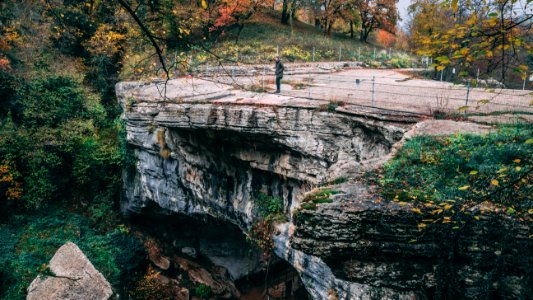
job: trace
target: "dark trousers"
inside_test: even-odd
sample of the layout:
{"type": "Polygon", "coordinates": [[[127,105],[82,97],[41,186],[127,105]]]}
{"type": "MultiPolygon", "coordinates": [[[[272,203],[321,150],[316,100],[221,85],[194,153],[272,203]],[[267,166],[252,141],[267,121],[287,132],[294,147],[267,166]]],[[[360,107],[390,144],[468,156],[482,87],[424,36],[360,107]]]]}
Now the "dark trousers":
{"type": "Polygon", "coordinates": [[[281,81],[282,77],[276,77],[276,82],[277,92],[281,91],[280,90],[281,85],[281,81]]]}

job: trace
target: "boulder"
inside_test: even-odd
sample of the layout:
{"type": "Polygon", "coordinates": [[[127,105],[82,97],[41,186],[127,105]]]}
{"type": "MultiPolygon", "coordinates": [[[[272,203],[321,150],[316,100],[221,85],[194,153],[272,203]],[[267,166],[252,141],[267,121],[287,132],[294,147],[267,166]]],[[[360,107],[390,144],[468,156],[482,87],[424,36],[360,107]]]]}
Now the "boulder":
{"type": "Polygon", "coordinates": [[[71,299],[102,300],[109,299],[113,293],[111,286],[101,273],[97,271],[77,245],[71,242],[68,242],[59,248],[49,263],[49,268],[50,274],[46,275],[38,275],[30,285],[28,291],[27,300],[40,300],[44,299],[51,300],[57,299],[66,300],[71,299]]]}

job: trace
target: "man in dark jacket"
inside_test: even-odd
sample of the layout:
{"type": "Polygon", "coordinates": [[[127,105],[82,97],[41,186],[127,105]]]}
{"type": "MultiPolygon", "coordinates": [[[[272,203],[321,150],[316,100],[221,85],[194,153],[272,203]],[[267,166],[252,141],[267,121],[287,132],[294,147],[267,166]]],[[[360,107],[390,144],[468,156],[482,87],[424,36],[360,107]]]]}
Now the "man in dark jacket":
{"type": "Polygon", "coordinates": [[[276,56],[275,59],[275,64],[276,62],[275,68],[276,82],[276,86],[277,88],[276,93],[280,93],[281,81],[282,77],[283,79],[284,66],[281,62],[279,57],[276,56]]]}

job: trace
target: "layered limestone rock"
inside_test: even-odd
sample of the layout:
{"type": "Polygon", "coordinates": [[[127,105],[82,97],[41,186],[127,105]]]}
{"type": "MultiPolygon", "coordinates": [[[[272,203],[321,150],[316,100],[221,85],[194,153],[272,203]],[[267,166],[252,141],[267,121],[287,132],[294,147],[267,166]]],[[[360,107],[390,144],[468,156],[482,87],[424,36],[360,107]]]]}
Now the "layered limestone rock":
{"type": "Polygon", "coordinates": [[[385,156],[417,117],[410,115],[393,116],[371,109],[354,106],[328,108],[326,103],[282,96],[258,94],[234,90],[230,87],[201,80],[180,79],[169,82],[166,87],[162,84],[120,83],[117,87],[117,95],[125,111],[124,116],[127,126],[127,142],[134,147],[137,161],[136,170],[125,178],[125,210],[138,211],[153,201],[165,209],[189,215],[206,214],[229,221],[245,229],[251,226],[257,208],[252,199],[260,192],[282,198],[287,212],[294,208],[298,197],[306,189],[306,185],[314,185],[350,173],[359,172],[365,162],[385,156]]]}
{"type": "Polygon", "coordinates": [[[50,275],[40,275],[33,281],[28,289],[27,300],[40,300],[44,299],[55,300],[65,300],[69,299],[76,300],[81,299],[102,300],[109,299],[113,294],[111,286],[99,271],[98,272],[84,254],[74,243],[68,242],[58,249],[48,265],[50,275]]]}
{"type": "Polygon", "coordinates": [[[382,201],[373,195],[372,191],[360,184],[352,183],[332,187],[342,193],[334,197],[333,203],[322,204],[315,209],[302,209],[296,213],[292,225],[279,229],[277,253],[288,260],[304,274],[302,278],[316,299],[325,299],[330,288],[335,291],[339,299],[358,299],[370,296],[376,299],[425,299],[440,298],[467,299],[528,299],[532,293],[531,284],[533,272],[531,271],[533,242],[529,224],[510,218],[503,211],[482,215],[481,210],[490,211],[489,207],[475,206],[470,213],[479,217],[466,219],[464,224],[456,228],[440,223],[422,231],[417,227],[423,216],[413,213],[411,205],[382,201]]]}
{"type": "MultiPolygon", "coordinates": [[[[300,209],[303,194],[318,185],[342,177],[354,178],[358,173],[387,159],[406,133],[420,120],[419,116],[361,106],[240,91],[228,86],[191,78],[185,78],[162,83],[147,83],[125,82],[117,85],[117,94],[124,111],[128,144],[135,150],[136,166],[125,173],[123,207],[125,213],[142,213],[150,207],[195,217],[207,215],[236,225],[246,233],[257,220],[259,208],[256,199],[260,193],[282,198],[288,222],[279,225],[274,239],[275,253],[295,267],[313,299],[408,299],[430,297],[445,290],[450,296],[476,297],[508,295],[527,296],[531,273],[522,267],[531,265],[530,255],[517,256],[518,249],[532,249],[527,226],[506,228],[503,222],[495,223],[488,219],[468,227],[450,241],[442,241],[434,233],[420,239],[416,217],[407,207],[375,202],[370,189],[352,180],[337,189],[343,192],[333,203],[320,204],[316,209],[300,209]],[[507,247],[497,243],[484,243],[494,237],[486,234],[492,230],[509,231],[514,238],[507,247]],[[485,265],[484,260],[496,260],[485,265]],[[445,278],[454,278],[454,284],[445,278]]],[[[436,123],[418,125],[409,133],[435,130],[444,126],[454,133],[457,126],[476,132],[485,132],[491,129],[467,124],[436,123]]],[[[232,267],[220,260],[216,264],[224,265],[235,279],[257,270],[258,264],[242,264],[238,272],[232,272],[232,267]]],[[[200,254],[210,257],[199,248],[200,254]]]]}

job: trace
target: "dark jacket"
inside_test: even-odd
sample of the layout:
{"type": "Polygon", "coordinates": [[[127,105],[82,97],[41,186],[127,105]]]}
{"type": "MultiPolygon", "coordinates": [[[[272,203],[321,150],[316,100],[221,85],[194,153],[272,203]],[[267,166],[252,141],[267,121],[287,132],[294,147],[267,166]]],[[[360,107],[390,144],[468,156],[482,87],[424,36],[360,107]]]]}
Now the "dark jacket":
{"type": "Polygon", "coordinates": [[[278,61],[276,62],[275,73],[276,77],[282,78],[283,76],[284,69],[284,65],[280,62],[282,61],[278,61]]]}

